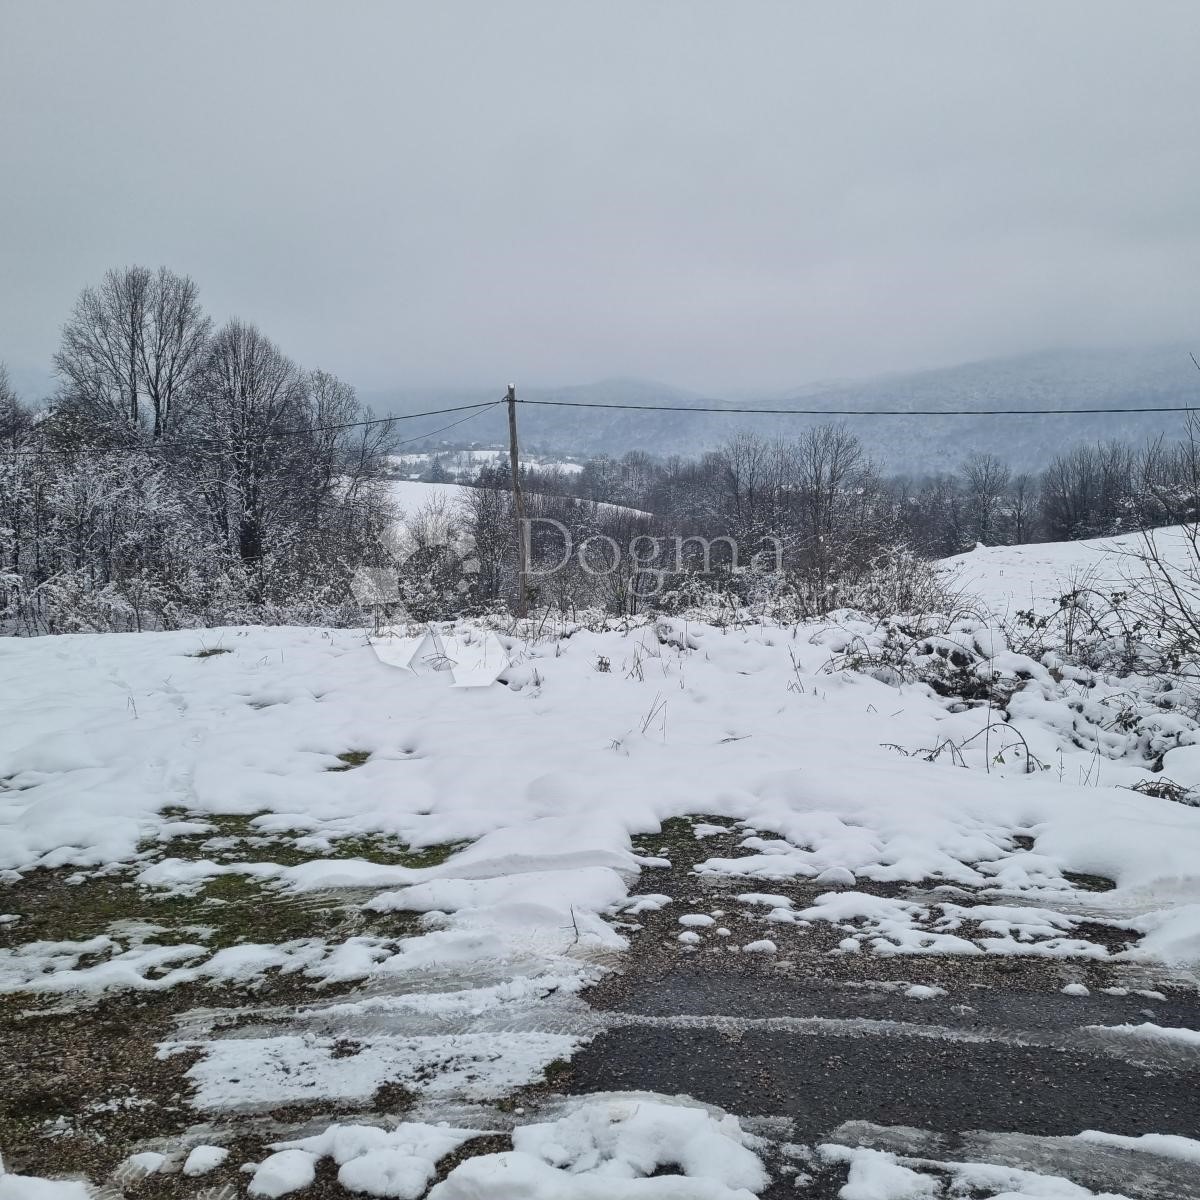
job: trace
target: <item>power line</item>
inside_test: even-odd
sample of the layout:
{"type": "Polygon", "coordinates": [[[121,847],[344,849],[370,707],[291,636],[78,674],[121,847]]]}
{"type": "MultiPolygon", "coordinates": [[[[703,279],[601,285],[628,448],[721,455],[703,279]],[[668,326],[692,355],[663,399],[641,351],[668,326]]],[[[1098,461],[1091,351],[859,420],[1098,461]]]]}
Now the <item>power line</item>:
{"type": "MultiPolygon", "coordinates": [[[[269,436],[276,437],[299,436],[314,432],[337,431],[352,428],[364,427],[391,422],[464,411],[468,409],[477,409],[481,412],[504,401],[496,400],[452,407],[410,414],[403,414],[332,425],[314,426],[279,432],[269,436]]],[[[460,423],[456,421],[442,428],[448,428],[460,423]]],[[[442,430],[435,430],[424,436],[430,436],[442,430]]],[[[471,416],[479,415],[478,411],[471,416]]]]}
{"type": "Polygon", "coordinates": [[[919,416],[924,417],[962,416],[1095,415],[1133,413],[1190,413],[1196,411],[1195,406],[1168,406],[1056,409],[909,409],[813,409],[676,405],[524,399],[518,398],[517,403],[570,408],[611,409],[692,413],[715,413],[734,416],[747,415],[842,416],[895,417],[919,416]]]}
{"type": "MultiPolygon", "coordinates": [[[[715,414],[731,416],[768,415],[822,417],[962,417],[1074,416],[1116,414],[1191,414],[1198,410],[1193,406],[1173,406],[1006,409],[810,409],[763,407],[734,407],[719,405],[676,405],[516,398],[515,403],[566,408],[672,412],[690,414],[715,414]]],[[[267,434],[266,444],[284,438],[373,426],[452,413],[467,412],[466,416],[433,430],[395,444],[393,450],[432,437],[473,419],[505,402],[506,397],[498,400],[336,424],[310,426],[267,434]]],[[[95,454],[140,453],[150,448],[144,445],[108,447],[83,445],[60,450],[41,447],[20,452],[29,455],[86,453],[95,454]]]]}
{"type": "Polygon", "coordinates": [[[393,445],[389,450],[394,450],[406,445],[421,441],[471,420],[478,416],[497,407],[505,401],[493,401],[481,409],[437,429],[422,434],[417,437],[405,440],[393,445]]]}

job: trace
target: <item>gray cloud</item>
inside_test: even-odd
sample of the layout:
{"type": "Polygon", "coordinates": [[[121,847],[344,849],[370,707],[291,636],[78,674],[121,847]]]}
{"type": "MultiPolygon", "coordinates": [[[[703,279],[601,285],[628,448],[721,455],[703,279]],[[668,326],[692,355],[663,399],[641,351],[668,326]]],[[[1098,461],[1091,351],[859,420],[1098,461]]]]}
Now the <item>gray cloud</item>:
{"type": "Polygon", "coordinates": [[[75,294],[112,264],[165,263],[196,278],[212,314],[252,317],[300,361],[334,370],[361,386],[559,382],[630,373],[730,393],[1064,344],[1119,344],[1199,338],[1200,302],[1200,7],[1193,0],[856,3],[681,0],[370,2],[40,3],[0,0],[0,357],[22,367],[46,365],[75,294]]]}

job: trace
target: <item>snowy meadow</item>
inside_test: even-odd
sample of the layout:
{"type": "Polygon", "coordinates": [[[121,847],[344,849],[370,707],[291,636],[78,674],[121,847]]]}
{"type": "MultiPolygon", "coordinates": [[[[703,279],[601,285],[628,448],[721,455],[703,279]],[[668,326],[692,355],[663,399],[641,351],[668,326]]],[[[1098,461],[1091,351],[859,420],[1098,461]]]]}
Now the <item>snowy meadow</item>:
{"type": "MultiPolygon", "coordinates": [[[[1187,682],[1115,674],[1052,649],[1054,626],[1002,621],[1031,585],[1050,613],[1059,581],[1106,550],[1081,544],[973,552],[954,565],[981,597],[976,615],[874,619],[848,611],[799,624],[724,612],[590,620],[462,621],[437,627],[450,646],[496,639],[507,662],[492,687],[455,687],[451,663],[418,657],[400,670],[362,630],[268,627],[0,640],[5,706],[0,773],[0,987],[6,1043],[35,1051],[0,1115],[0,1196],[61,1196],[125,1187],[127,1195],[341,1195],[483,1197],[1011,1196],[1110,1196],[1035,1168],[1060,1161],[999,1140],[977,1162],[888,1138],[844,1125],[801,1137],[764,1097],[722,1106],[684,1088],[591,1087],[571,1073],[608,1041],[718,1027],[740,1039],[774,1032],[857,1041],[896,1033],[954,1045],[986,1040],[1194,1076],[1200,1050],[1194,995],[1200,940],[1200,720],[1187,682]],[[653,961],[661,997],[678,971],[737,970],[769,993],[802,994],[814,977],[879,1009],[716,1017],[591,1000],[653,961]],[[965,1027],[963,1014],[1014,988],[1080,1010],[1077,1026],[965,1027]]],[[[1069,1128],[1060,1159],[1077,1182],[1123,1137],[1162,1179],[1200,1157],[1183,1113],[1167,1127],[1069,1128]]]]}

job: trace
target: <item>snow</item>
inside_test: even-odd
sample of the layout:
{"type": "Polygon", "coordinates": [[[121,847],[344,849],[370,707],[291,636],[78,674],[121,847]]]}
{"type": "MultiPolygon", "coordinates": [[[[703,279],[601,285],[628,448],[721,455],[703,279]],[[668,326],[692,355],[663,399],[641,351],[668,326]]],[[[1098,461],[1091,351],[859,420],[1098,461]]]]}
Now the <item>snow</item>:
{"type": "Polygon", "coordinates": [[[1145,1022],[1137,1025],[1129,1024],[1112,1026],[1090,1025],[1087,1029],[1109,1035],[1177,1044],[1200,1048],[1200,1031],[1176,1027],[1165,1027],[1149,1022],[1145,1022]]]}
{"type": "Polygon", "coordinates": [[[449,671],[455,687],[489,687],[510,664],[507,654],[496,635],[489,631],[473,636],[451,636],[431,626],[418,635],[409,634],[406,628],[384,627],[369,639],[379,660],[391,666],[417,673],[449,671]]]}
{"type": "Polygon", "coordinates": [[[813,905],[796,913],[789,909],[774,910],[768,919],[790,919],[798,923],[825,921],[844,929],[855,925],[870,941],[871,948],[878,954],[976,955],[981,953],[1068,958],[1106,958],[1110,952],[1102,945],[1066,936],[1080,923],[1081,918],[1034,906],[965,905],[949,902],[928,905],[852,891],[820,894],[813,905]],[[967,937],[960,931],[968,921],[979,930],[967,937]]]}
{"type": "MultiPolygon", "coordinates": [[[[990,547],[980,544],[970,551],[942,560],[953,576],[955,586],[982,600],[996,615],[1005,616],[1023,609],[1043,613],[1057,610],[1059,597],[1084,583],[1101,591],[1124,589],[1127,581],[1145,573],[1137,558],[1147,545],[1140,533],[1088,540],[990,547]]],[[[1167,563],[1186,563],[1185,532],[1179,527],[1154,531],[1155,544],[1167,563]]]]}
{"type": "Polygon", "coordinates": [[[416,1200],[423,1195],[436,1173],[438,1162],[476,1135],[479,1131],[454,1129],[415,1122],[401,1122],[392,1130],[363,1125],[330,1125],[323,1134],[289,1143],[280,1143],[280,1148],[305,1151],[317,1160],[328,1157],[339,1165],[338,1181],[347,1191],[378,1197],[392,1197],[398,1200],[416,1200]]]}
{"type": "Polygon", "coordinates": [[[514,1151],[468,1159],[430,1192],[429,1200],[749,1200],[767,1184],[767,1176],[750,1140],[732,1115],[718,1116],[687,1101],[670,1102],[662,1098],[630,1094],[575,1101],[558,1120],[521,1126],[513,1131],[514,1151]],[[676,1172],[647,1179],[656,1168],[671,1167],[676,1172]]]}
{"type": "MultiPolygon", "coordinates": [[[[939,1200],[944,1196],[986,1196],[991,1200],[1130,1200],[1125,1196],[1109,1192],[1097,1193],[1061,1177],[1011,1167],[977,1163],[912,1159],[875,1149],[827,1144],[819,1147],[819,1155],[825,1162],[846,1164],[849,1180],[838,1192],[839,1200],[939,1200]],[[952,1177],[949,1188],[944,1192],[937,1177],[917,1171],[914,1167],[934,1168],[952,1177]]],[[[1152,1147],[1141,1142],[1190,1143],[1186,1138],[1108,1139],[1107,1135],[1083,1134],[1083,1138],[1150,1151],[1152,1147]]],[[[1154,1152],[1167,1153],[1160,1147],[1154,1152]]]]}
{"type": "Polygon", "coordinates": [[[777,946],[773,941],[766,939],[761,939],[745,944],[742,948],[743,952],[752,953],[773,954],[777,952],[777,946]]]}
{"type": "Polygon", "coordinates": [[[938,1195],[940,1189],[936,1180],[926,1175],[922,1175],[898,1163],[894,1155],[880,1151],[861,1149],[847,1152],[841,1147],[829,1145],[821,1147],[822,1158],[830,1162],[846,1162],[849,1167],[848,1180],[839,1193],[840,1200],[930,1200],[938,1195]]]}
{"type": "Polygon", "coordinates": [[[1134,1137],[1111,1134],[1098,1131],[1088,1130],[1077,1136],[1081,1140],[1200,1164],[1200,1141],[1177,1135],[1146,1134],[1134,1137]]]}
{"type": "Polygon", "coordinates": [[[93,1194],[89,1187],[81,1181],[62,1181],[10,1174],[1,1174],[0,1179],[0,1200],[92,1200],[93,1194]]]}
{"type": "Polygon", "coordinates": [[[1046,1175],[1020,1169],[983,1164],[963,1164],[951,1163],[946,1165],[953,1171],[956,1184],[970,1196],[970,1187],[990,1194],[990,1200],[1131,1200],[1120,1194],[1107,1192],[1097,1193],[1061,1177],[1046,1175]]]}
{"type": "MultiPolygon", "coordinates": [[[[917,749],[982,724],[979,712],[953,713],[921,684],[892,687],[868,676],[826,672],[830,651],[855,627],[846,621],[802,629],[724,629],[665,621],[657,625],[555,636],[519,647],[539,681],[512,668],[508,686],[454,689],[441,674],[417,675],[389,668],[355,632],[276,628],[230,629],[216,635],[232,653],[199,660],[194,632],[4,640],[0,668],[10,684],[0,705],[6,736],[0,759],[0,870],[62,865],[91,869],[146,853],[141,847],[215,814],[246,814],[263,833],[333,844],[339,837],[389,835],[416,847],[463,840],[471,844],[439,866],[421,869],[335,857],[285,867],[269,860],[223,863],[168,858],[147,860],[138,880],[145,886],[187,890],[221,874],[240,874],[291,892],[346,887],[385,889],[371,904],[437,917],[409,938],[207,951],[202,944],[148,945],[112,929],[98,940],[35,943],[0,952],[0,988],[164,987],[195,980],[248,980],[273,967],[341,980],[528,954],[559,975],[584,971],[580,956],[624,943],[603,917],[651,866],[630,854],[629,837],[689,811],[718,812],[752,827],[739,857],[707,859],[700,872],[754,882],[842,875],[804,912],[772,892],[742,891],[743,903],[771,905],[772,920],[846,923],[876,953],[979,953],[1103,957],[1107,950],[1073,934],[1078,920],[1052,902],[1074,893],[1064,870],[1106,875],[1118,885],[1093,903],[1139,914],[1129,935],[1146,960],[1200,963],[1200,811],[1112,786],[1078,786],[1067,773],[972,765],[967,788],[961,768],[897,756],[890,743],[917,749]],[[1040,904],[915,904],[851,891],[855,879],[914,883],[931,880],[1040,900],[1040,904]],[[668,697],[667,733],[642,728],[656,697],[668,697]],[[370,752],[364,765],[341,773],[327,770],[349,748],[370,752]],[[754,738],[726,741],[733,713],[756,730],[754,738]],[[814,686],[796,693],[794,658],[814,686]],[[610,674],[593,669],[599,653],[615,663],[610,674]],[[187,810],[187,821],[161,811],[169,803],[187,810]],[[1030,850],[1013,843],[1018,831],[1036,842],[1030,850]]],[[[1064,746],[1063,762],[1090,762],[1087,751],[1064,746]]]]}
{"type": "Polygon", "coordinates": [[[248,1187],[249,1195],[271,1198],[283,1196],[302,1190],[312,1184],[315,1178],[315,1156],[303,1150],[289,1149],[273,1154],[259,1164],[252,1177],[248,1187]]]}
{"type": "Polygon", "coordinates": [[[353,1055],[340,1054],[338,1039],[305,1035],[161,1043],[159,1053],[163,1058],[187,1049],[202,1050],[202,1057],[186,1072],[196,1091],[190,1102],[201,1111],[256,1108],[265,1109],[317,1099],[330,1102],[365,1102],[382,1084],[401,1079],[415,1094],[434,1097],[452,1095],[474,1099],[495,1099],[520,1086],[537,1081],[546,1063],[572,1055],[583,1039],[562,1034],[509,1031],[502,1039],[486,1033],[409,1036],[380,1035],[358,1039],[361,1048],[353,1055]]]}
{"type": "MultiPolygon", "coordinates": [[[[473,476],[481,465],[500,463],[508,465],[509,449],[490,448],[406,453],[388,455],[389,459],[395,466],[416,474],[424,473],[436,459],[446,471],[473,476]]],[[[559,471],[565,474],[579,474],[585,466],[578,462],[522,453],[522,464],[543,471],[559,471]]]]}
{"type": "Polygon", "coordinates": [[[167,1160],[167,1155],[152,1150],[133,1154],[123,1161],[122,1167],[126,1177],[137,1179],[156,1173],[162,1169],[167,1160]]]}
{"type": "MultiPolygon", "coordinates": [[[[388,483],[389,495],[405,518],[410,518],[428,505],[458,506],[474,489],[466,485],[447,483],[430,483],[406,480],[393,480],[388,483]]],[[[613,503],[576,500],[577,504],[590,511],[621,513],[648,518],[653,515],[645,511],[613,503]]]]}
{"type": "Polygon", "coordinates": [[[6,1172],[2,1156],[0,1158],[0,1200],[92,1200],[94,1193],[86,1183],[80,1180],[53,1180],[6,1172]]]}
{"type": "Polygon", "coordinates": [[[790,909],[792,902],[788,897],[779,894],[761,893],[742,893],[735,896],[738,901],[746,904],[767,906],[773,909],[790,909]]]}
{"type": "Polygon", "coordinates": [[[182,1173],[186,1176],[192,1177],[207,1174],[221,1165],[228,1158],[229,1151],[222,1147],[207,1145],[201,1145],[193,1148],[189,1153],[182,1167],[182,1173]]]}
{"type": "MultiPolygon", "coordinates": [[[[553,625],[536,638],[470,621],[443,631],[458,646],[490,635],[511,664],[493,686],[452,687],[451,671],[396,670],[358,631],[235,627],[203,635],[231,652],[198,660],[196,632],[0,640],[0,873],[60,866],[81,878],[124,862],[137,886],[187,896],[219,876],[238,876],[286,896],[346,889],[366,915],[408,913],[400,931],[211,948],[200,930],[169,944],[130,924],[22,944],[11,922],[0,955],[0,991],[53,993],[254,983],[270,972],[386,985],[325,1004],[325,1020],[363,1021],[373,1013],[429,1019],[418,1033],[368,1032],[349,1056],[327,1026],[175,1036],[159,1053],[195,1052],[190,1103],[204,1115],[267,1111],[291,1103],[364,1104],[383,1085],[403,1080],[420,1102],[493,1100],[540,1078],[550,1061],[570,1057],[595,1029],[567,1023],[538,1033],[522,1018],[548,995],[567,999],[614,964],[625,945],[621,920],[671,905],[653,882],[666,860],[634,856],[630,840],[676,818],[708,814],[727,823],[695,822],[708,858],[698,866],[785,948],[795,926],[820,925],[840,954],[1043,956],[1069,964],[1090,961],[1200,967],[1200,810],[1130,790],[1160,752],[1192,782],[1200,735],[1181,715],[1130,733],[1103,704],[1127,684],[1099,680],[1095,687],[1003,648],[988,622],[964,623],[948,640],[989,646],[1005,672],[1024,672],[1011,720],[1050,769],[1026,771],[1024,761],[999,762],[979,735],[995,711],[957,707],[921,683],[894,683],[835,665],[849,645],[879,645],[881,627],[848,613],[809,626],[713,625],[690,619],[553,625]],[[215,838],[198,857],[181,858],[172,838],[216,834],[216,817],[243,816],[255,835],[248,861],[224,862],[215,838]],[[383,836],[413,848],[458,846],[432,867],[371,860],[370,841],[383,836]],[[1088,939],[1088,923],[1101,922],[1135,945],[1124,952],[1088,939]],[[1070,872],[1106,876],[1114,890],[1081,893],[1070,872]],[[963,744],[961,766],[923,753],[948,739],[963,744]],[[870,883],[920,884],[917,897],[875,896],[870,883]],[[312,854],[309,862],[276,861],[273,838],[312,854]],[[334,849],[343,838],[361,839],[367,857],[341,857],[334,849]],[[796,903],[778,889],[795,879],[817,883],[796,903]],[[351,770],[330,770],[349,749],[368,756],[351,770]]],[[[743,1200],[758,1188],[762,1164],[733,1119],[656,1098],[607,1097],[518,1129],[514,1151],[465,1162],[432,1191],[437,1200],[506,1196],[555,1200],[743,1200]],[[646,1177],[655,1165],[685,1167],[684,1177],[646,1177]]],[[[255,1195],[285,1195],[325,1157],[335,1160],[347,1186],[372,1195],[420,1195],[445,1147],[470,1132],[414,1123],[368,1133],[347,1125],[275,1150],[254,1174],[255,1195]]],[[[848,1159],[850,1200],[924,1187],[912,1163],[884,1158],[848,1159]]],[[[722,916],[692,895],[670,911],[681,945],[735,951],[722,916]]],[[[0,1200],[79,1199],[83,1184],[0,1178],[0,1200]]],[[[993,1177],[1012,1196],[1088,1196],[1067,1182],[1009,1172],[993,1177]]],[[[1151,1038],[1189,1054],[1200,1032],[1148,1025],[1106,1027],[1102,1037],[1151,1038]]],[[[1014,582],[1000,556],[976,552],[996,597],[1014,582]]],[[[195,1147],[185,1173],[214,1170],[219,1147],[195,1147]]],[[[910,984],[904,996],[934,1000],[943,989],[910,984]]],[[[777,941],[759,938],[739,950],[775,954],[777,941]]]]}
{"type": "Polygon", "coordinates": [[[463,485],[412,481],[394,480],[389,482],[388,488],[391,499],[401,511],[404,517],[410,517],[423,508],[432,504],[444,504],[453,506],[459,504],[471,489],[463,485]]]}

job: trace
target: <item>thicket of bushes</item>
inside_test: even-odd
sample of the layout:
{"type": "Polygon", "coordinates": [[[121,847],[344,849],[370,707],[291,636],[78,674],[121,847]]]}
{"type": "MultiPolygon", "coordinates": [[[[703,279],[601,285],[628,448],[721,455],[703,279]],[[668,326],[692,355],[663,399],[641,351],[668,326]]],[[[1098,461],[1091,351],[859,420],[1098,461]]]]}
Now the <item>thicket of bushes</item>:
{"type": "Polygon", "coordinates": [[[389,424],[357,425],[367,417],[350,387],[325,372],[301,369],[254,326],[234,319],[216,331],[201,308],[194,283],[164,270],[110,271],[99,287],[84,289],[65,327],[56,360],[61,386],[44,411],[23,408],[0,375],[0,628],[21,633],[158,628],[246,621],[339,621],[349,616],[348,572],[387,527],[388,511],[379,469],[390,435],[389,424]]]}

